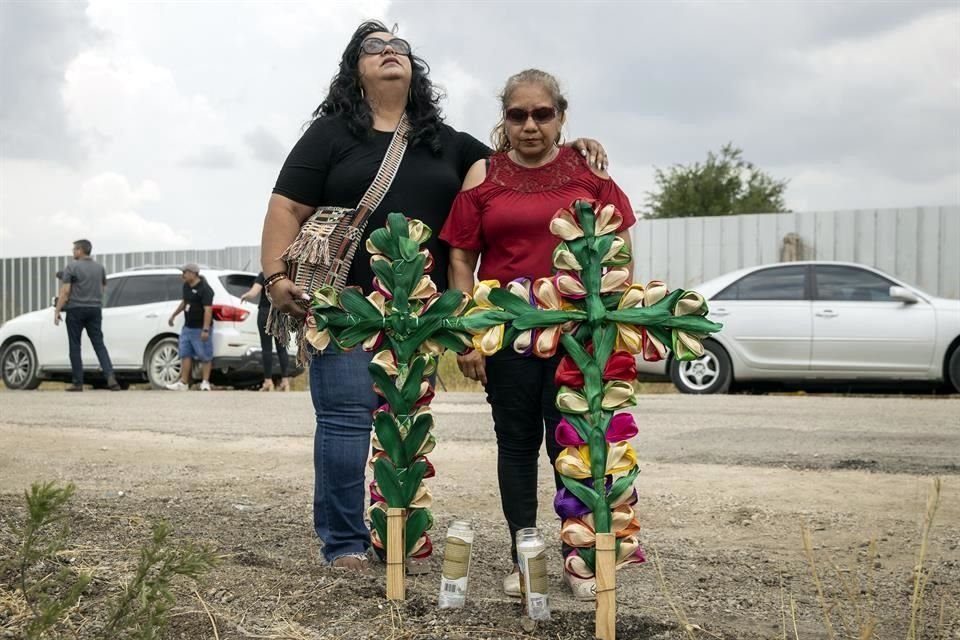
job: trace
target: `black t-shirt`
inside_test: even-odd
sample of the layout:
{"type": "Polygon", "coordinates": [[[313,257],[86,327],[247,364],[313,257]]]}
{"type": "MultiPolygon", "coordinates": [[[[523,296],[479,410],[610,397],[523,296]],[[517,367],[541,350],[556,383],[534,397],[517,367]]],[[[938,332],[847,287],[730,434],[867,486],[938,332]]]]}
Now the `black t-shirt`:
{"type": "Polygon", "coordinates": [[[258,303],[259,308],[269,308],[271,304],[266,294],[265,277],[263,272],[259,272],[255,278],[254,283],[261,285],[262,288],[258,303]]]}
{"type": "MultiPolygon", "coordinates": [[[[436,154],[424,146],[408,147],[396,176],[385,198],[371,216],[349,272],[347,284],[359,286],[368,292],[372,290],[373,273],[369,265],[369,255],[365,248],[365,241],[374,230],[383,227],[388,213],[399,212],[422,221],[434,232],[426,245],[433,255],[435,264],[431,276],[441,291],[447,288],[448,245],[437,238],[468,169],[478,160],[488,157],[491,150],[471,136],[443,124],[440,133],[441,151],[436,154]]],[[[374,131],[369,137],[359,138],[352,135],[341,116],[328,116],[314,121],[291,151],[280,172],[274,192],[311,207],[326,206],[356,207],[375,176],[392,138],[393,133],[374,131]]]]}
{"type": "Polygon", "coordinates": [[[183,301],[187,303],[185,314],[185,327],[192,328],[203,328],[204,306],[212,306],[214,295],[213,290],[203,277],[199,283],[192,287],[188,284],[184,282],[183,289],[183,301]]]}

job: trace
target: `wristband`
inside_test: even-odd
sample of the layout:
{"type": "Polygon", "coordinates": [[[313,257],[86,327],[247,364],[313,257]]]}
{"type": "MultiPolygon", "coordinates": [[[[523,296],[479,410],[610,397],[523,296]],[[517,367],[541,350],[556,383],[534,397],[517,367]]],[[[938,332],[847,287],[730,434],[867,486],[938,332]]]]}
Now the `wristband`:
{"type": "Polygon", "coordinates": [[[281,271],[273,274],[265,279],[264,284],[264,288],[269,290],[270,287],[277,282],[284,279],[290,279],[286,272],[281,271]]]}

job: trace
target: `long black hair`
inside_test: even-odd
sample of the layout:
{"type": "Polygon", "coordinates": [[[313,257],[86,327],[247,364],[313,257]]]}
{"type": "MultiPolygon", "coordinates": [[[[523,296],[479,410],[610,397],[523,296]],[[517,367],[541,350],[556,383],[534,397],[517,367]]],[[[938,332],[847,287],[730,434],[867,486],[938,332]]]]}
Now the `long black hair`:
{"type": "MultiPolygon", "coordinates": [[[[366,37],[375,32],[392,32],[382,22],[371,20],[363,23],[356,29],[341,57],[338,73],[333,77],[325,99],[313,113],[313,119],[338,114],[345,118],[349,130],[357,137],[369,136],[373,129],[373,117],[371,109],[362,94],[358,66],[361,44],[366,37]]],[[[406,112],[411,128],[408,139],[411,146],[423,144],[436,153],[441,147],[439,136],[442,120],[439,104],[442,94],[433,85],[428,77],[429,67],[424,60],[411,53],[409,57],[411,62],[412,74],[406,112]]]]}

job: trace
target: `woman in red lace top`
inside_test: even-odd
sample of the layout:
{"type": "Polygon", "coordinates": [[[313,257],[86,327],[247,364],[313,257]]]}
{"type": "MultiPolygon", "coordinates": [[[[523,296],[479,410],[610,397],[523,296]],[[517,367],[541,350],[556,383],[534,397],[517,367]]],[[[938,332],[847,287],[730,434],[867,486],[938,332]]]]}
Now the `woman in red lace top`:
{"type": "MultiPolygon", "coordinates": [[[[592,169],[577,151],[559,145],[568,106],[553,75],[530,69],[510,77],[501,96],[503,116],[492,136],[496,154],[471,166],[439,237],[451,245],[449,276],[451,286],[464,291],[473,291],[478,260],[480,280],[497,280],[501,286],[519,278],[535,279],[552,275],[552,253],[558,241],[549,231],[549,221],[556,211],[577,199],[592,199],[614,204],[624,217],[619,234],[630,246],[628,228],[636,221],[628,198],[604,171],[592,169]]],[[[555,406],[556,387],[553,381],[560,354],[544,360],[516,352],[511,345],[487,359],[475,352],[457,358],[463,374],[484,384],[493,414],[498,447],[498,476],[503,511],[510,530],[513,560],[516,564],[515,531],[536,525],[537,501],[537,466],[540,447],[546,434],[548,456],[552,464],[561,450],[553,435],[560,416],[555,406]]],[[[566,574],[567,582],[578,599],[594,598],[595,582],[566,574]]],[[[517,568],[503,580],[506,594],[520,596],[517,568]]],[[[562,487],[558,475],[554,474],[557,488],[562,487]]]]}

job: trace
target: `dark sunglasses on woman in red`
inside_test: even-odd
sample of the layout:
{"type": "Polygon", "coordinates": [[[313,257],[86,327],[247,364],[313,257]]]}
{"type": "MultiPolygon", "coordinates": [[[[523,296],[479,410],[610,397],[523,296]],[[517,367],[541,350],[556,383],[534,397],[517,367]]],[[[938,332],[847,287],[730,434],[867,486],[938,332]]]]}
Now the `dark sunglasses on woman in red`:
{"type": "Polygon", "coordinates": [[[506,110],[505,115],[505,120],[513,124],[525,124],[530,116],[533,118],[535,123],[540,124],[545,124],[554,120],[557,116],[557,112],[555,108],[551,107],[539,107],[529,111],[518,108],[511,108],[506,110]]]}
{"type": "Polygon", "coordinates": [[[366,54],[373,55],[382,53],[388,45],[392,48],[395,53],[402,55],[409,55],[411,52],[411,46],[407,41],[400,38],[393,38],[388,41],[375,37],[371,37],[362,41],[361,46],[361,51],[366,54]]]}

